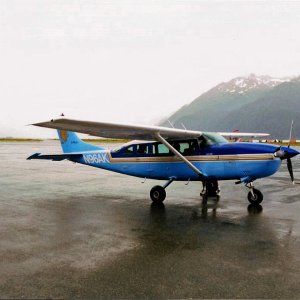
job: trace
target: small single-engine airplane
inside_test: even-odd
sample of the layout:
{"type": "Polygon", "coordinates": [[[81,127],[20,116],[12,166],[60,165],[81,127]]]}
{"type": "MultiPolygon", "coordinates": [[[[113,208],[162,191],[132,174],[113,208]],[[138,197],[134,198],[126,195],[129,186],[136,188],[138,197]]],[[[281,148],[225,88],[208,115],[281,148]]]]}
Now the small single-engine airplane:
{"type": "MultiPolygon", "coordinates": [[[[275,173],[280,167],[282,160],[287,160],[287,165],[292,181],[294,180],[291,158],[300,153],[290,147],[290,143],[287,147],[279,147],[275,145],[256,143],[229,143],[224,137],[244,137],[266,136],[269,134],[232,132],[228,133],[213,133],[162,127],[83,121],[64,118],[60,118],[45,122],[33,124],[37,126],[57,129],[62,148],[63,154],[42,155],[38,153],[32,155],[27,159],[43,159],[57,161],[66,160],[128,175],[149,179],[167,180],[163,186],[154,186],[149,193],[153,202],[158,203],[163,202],[166,196],[166,188],[174,181],[199,181],[203,183],[202,197],[210,194],[219,195],[218,180],[236,180],[236,183],[244,183],[249,190],[248,197],[249,203],[258,204],[262,202],[263,196],[261,192],[253,187],[253,182],[257,179],[269,176],[275,173]],[[78,132],[100,137],[123,139],[137,139],[140,141],[133,141],[114,150],[110,150],[83,142],[74,132],[78,132]]],[[[291,125],[290,138],[292,130],[291,125]]]]}

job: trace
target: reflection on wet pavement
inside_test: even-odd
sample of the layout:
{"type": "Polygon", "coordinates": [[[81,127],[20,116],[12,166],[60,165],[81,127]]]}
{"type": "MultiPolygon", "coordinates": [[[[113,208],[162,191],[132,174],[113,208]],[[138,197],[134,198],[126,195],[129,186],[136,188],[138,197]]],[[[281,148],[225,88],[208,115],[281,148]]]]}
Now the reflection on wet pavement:
{"type": "MultiPolygon", "coordinates": [[[[41,298],[45,297],[62,298],[300,298],[300,261],[299,256],[300,220],[300,186],[292,186],[285,180],[287,172],[284,168],[273,178],[258,181],[257,185],[264,193],[265,199],[260,207],[249,205],[246,199],[247,191],[241,186],[237,186],[230,182],[221,183],[222,195],[220,199],[209,199],[203,202],[199,198],[200,184],[190,183],[188,187],[181,183],[174,183],[168,189],[167,199],[164,205],[152,205],[148,199],[149,189],[157,182],[149,180],[139,185],[141,180],[65,162],[29,162],[23,159],[38,148],[40,152],[52,152],[57,146],[55,142],[33,144],[0,144],[0,153],[4,166],[0,172],[0,185],[2,193],[0,200],[0,252],[1,256],[0,275],[0,298],[41,298]]],[[[295,159],[293,163],[295,174],[300,170],[299,160],[295,159]]]]}

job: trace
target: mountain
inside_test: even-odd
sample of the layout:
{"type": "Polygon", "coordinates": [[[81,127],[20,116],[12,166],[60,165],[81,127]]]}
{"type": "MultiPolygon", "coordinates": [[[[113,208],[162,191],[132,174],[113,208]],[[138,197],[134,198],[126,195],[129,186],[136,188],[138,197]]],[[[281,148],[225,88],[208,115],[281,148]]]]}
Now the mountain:
{"type": "MultiPolygon", "coordinates": [[[[252,74],[246,77],[238,77],[226,82],[221,83],[205,93],[196,98],[193,102],[183,107],[173,114],[167,119],[177,128],[181,128],[184,126],[189,129],[204,131],[232,131],[237,129],[241,131],[262,132],[266,132],[270,133],[272,138],[287,139],[289,134],[289,129],[292,118],[295,124],[293,133],[295,137],[300,137],[300,119],[297,123],[300,115],[300,77],[292,78],[273,78],[269,76],[256,76],[252,74]]],[[[170,126],[168,122],[165,122],[160,125],[170,126]]]]}

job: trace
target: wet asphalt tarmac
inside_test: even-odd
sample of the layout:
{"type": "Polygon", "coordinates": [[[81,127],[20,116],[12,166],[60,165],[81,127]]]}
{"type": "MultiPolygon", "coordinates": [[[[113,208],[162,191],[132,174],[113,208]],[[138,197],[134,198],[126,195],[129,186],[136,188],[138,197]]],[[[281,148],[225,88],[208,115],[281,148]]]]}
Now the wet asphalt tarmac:
{"type": "MultiPolygon", "coordinates": [[[[60,152],[58,141],[35,143],[0,143],[0,298],[187,298],[300,298],[300,185],[291,186],[285,164],[273,177],[257,181],[256,186],[265,194],[261,208],[250,207],[246,198],[247,191],[244,186],[228,182],[220,182],[222,195],[219,202],[210,199],[206,205],[202,203],[199,196],[201,184],[176,182],[167,188],[167,198],[163,207],[152,206],[148,197],[150,188],[160,182],[148,180],[142,185],[140,179],[66,162],[36,161],[26,161],[25,158],[35,152],[60,152]]],[[[300,157],[293,160],[296,178],[300,179],[300,157]]]]}

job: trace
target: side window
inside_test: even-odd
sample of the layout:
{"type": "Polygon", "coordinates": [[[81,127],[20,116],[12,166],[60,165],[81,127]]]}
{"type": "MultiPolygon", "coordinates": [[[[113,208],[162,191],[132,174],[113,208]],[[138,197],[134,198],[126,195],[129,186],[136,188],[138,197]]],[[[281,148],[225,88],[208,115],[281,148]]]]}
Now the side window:
{"type": "Polygon", "coordinates": [[[191,152],[192,154],[196,154],[197,153],[199,149],[199,145],[197,140],[192,140],[190,146],[191,152]]]}
{"type": "Polygon", "coordinates": [[[155,154],[155,145],[153,144],[138,144],[136,147],[136,153],[137,155],[146,156],[150,156],[154,154],[155,154]]]}
{"type": "Polygon", "coordinates": [[[204,138],[202,137],[204,136],[202,136],[198,138],[198,144],[200,149],[202,149],[206,147],[206,142],[204,138]]]}
{"type": "Polygon", "coordinates": [[[190,143],[186,142],[182,142],[181,144],[180,142],[180,152],[183,154],[190,154],[191,152],[190,143]]]}
{"type": "MultiPolygon", "coordinates": [[[[177,151],[181,152],[181,151],[180,147],[181,149],[180,143],[176,141],[177,142],[172,142],[171,144],[177,151]]],[[[174,155],[173,152],[172,155],[174,155]]]]}
{"type": "Polygon", "coordinates": [[[132,146],[130,146],[124,149],[124,154],[129,155],[133,155],[134,153],[134,147],[132,146]]]}
{"type": "Polygon", "coordinates": [[[163,144],[158,144],[158,148],[156,149],[158,149],[158,153],[156,154],[161,155],[169,155],[170,153],[169,149],[163,144]]]}
{"type": "Polygon", "coordinates": [[[194,146],[193,141],[182,141],[180,142],[176,141],[171,143],[174,148],[182,154],[185,155],[191,155],[195,153],[196,151],[195,147],[194,146]]]}
{"type": "Polygon", "coordinates": [[[155,150],[155,145],[153,144],[149,144],[148,147],[148,152],[150,155],[154,155],[156,153],[155,150]]]}
{"type": "MultiPolygon", "coordinates": [[[[194,155],[198,153],[199,149],[198,141],[195,138],[195,140],[175,141],[170,142],[171,145],[178,151],[182,154],[185,155],[194,155]]],[[[169,150],[170,149],[163,144],[161,143],[156,143],[154,144],[148,144],[150,151],[153,150],[153,151],[149,153],[152,154],[156,156],[174,156],[173,152],[169,150]]]]}
{"type": "Polygon", "coordinates": [[[148,149],[147,144],[141,144],[137,145],[137,154],[148,154],[148,149]]]}

